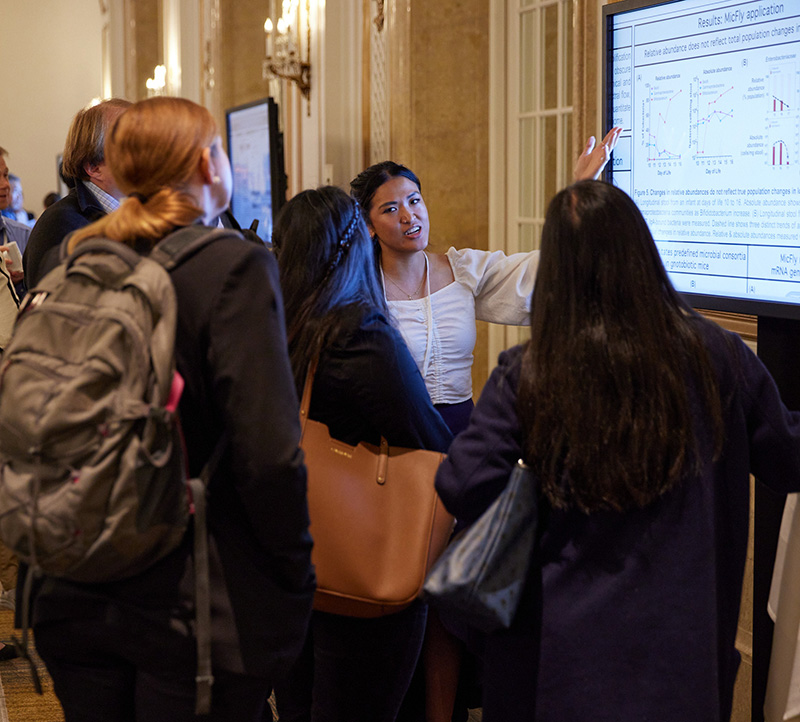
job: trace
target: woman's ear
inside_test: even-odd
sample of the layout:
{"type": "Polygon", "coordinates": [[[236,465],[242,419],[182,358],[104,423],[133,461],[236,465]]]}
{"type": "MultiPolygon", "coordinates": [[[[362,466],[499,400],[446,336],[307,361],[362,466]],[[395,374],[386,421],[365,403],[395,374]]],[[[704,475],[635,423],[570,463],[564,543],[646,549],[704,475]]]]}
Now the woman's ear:
{"type": "Polygon", "coordinates": [[[212,185],[216,174],[213,165],[213,161],[210,146],[203,149],[199,165],[199,170],[204,183],[208,185],[212,185]]]}

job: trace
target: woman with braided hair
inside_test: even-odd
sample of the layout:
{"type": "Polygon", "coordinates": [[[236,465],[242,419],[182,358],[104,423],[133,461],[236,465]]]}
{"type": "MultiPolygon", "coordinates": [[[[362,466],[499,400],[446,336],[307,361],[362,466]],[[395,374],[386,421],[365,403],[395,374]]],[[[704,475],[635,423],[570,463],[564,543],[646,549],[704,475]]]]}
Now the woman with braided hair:
{"type": "MultiPolygon", "coordinates": [[[[286,205],[275,222],[273,237],[285,302],[290,359],[298,392],[302,390],[310,361],[319,359],[312,390],[309,417],[327,424],[333,437],[354,445],[361,441],[378,444],[383,435],[391,445],[445,451],[452,436],[431,402],[420,373],[399,333],[390,325],[380,282],[372,258],[372,244],[358,204],[339,188],[325,187],[301,192],[286,205]]],[[[373,619],[351,618],[314,611],[304,655],[292,671],[286,684],[275,688],[281,722],[304,720],[393,722],[411,678],[421,647],[428,609],[420,599],[401,612],[373,619]]]]}

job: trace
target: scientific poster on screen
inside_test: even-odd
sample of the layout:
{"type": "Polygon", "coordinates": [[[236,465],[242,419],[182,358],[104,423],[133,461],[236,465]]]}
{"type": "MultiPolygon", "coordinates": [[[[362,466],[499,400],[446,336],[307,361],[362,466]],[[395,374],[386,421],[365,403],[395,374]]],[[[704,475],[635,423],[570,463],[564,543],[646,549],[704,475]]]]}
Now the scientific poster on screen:
{"type": "Polygon", "coordinates": [[[645,215],[675,287],[683,292],[799,302],[800,292],[800,1],[712,2],[697,1],[662,5],[620,15],[614,26],[610,82],[614,123],[625,128],[613,158],[613,181],[631,195],[645,215]]]}

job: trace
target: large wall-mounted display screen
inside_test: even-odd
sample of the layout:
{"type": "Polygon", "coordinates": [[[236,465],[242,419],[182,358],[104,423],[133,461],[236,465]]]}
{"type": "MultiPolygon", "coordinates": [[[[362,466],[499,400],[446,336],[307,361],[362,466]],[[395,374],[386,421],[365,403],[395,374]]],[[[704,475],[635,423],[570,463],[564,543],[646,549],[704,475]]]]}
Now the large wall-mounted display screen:
{"type": "Polygon", "coordinates": [[[605,124],[624,128],[609,168],[610,180],[630,194],[647,220],[674,286],[699,307],[800,319],[800,0],[676,0],[658,3],[628,0],[604,6],[604,54],[605,124]]]}

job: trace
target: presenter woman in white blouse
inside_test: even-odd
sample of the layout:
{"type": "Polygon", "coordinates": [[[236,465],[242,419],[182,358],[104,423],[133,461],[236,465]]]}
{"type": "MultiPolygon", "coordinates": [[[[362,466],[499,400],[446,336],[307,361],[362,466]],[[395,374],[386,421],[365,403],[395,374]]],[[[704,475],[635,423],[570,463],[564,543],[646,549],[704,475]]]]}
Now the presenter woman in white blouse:
{"type": "MultiPolygon", "coordinates": [[[[434,405],[454,435],[466,428],[472,409],[472,375],[473,351],[476,341],[475,320],[520,326],[529,323],[529,307],[538,265],[539,251],[506,255],[502,252],[450,248],[444,255],[428,252],[430,224],[418,177],[409,169],[390,160],[368,167],[351,182],[351,195],[359,202],[375,244],[376,258],[392,320],[400,331],[422,375],[434,405]]],[[[459,643],[442,629],[435,614],[430,614],[423,653],[424,680],[417,674],[398,718],[400,722],[423,719],[429,722],[451,722],[454,707],[472,706],[467,699],[455,700],[462,654],[459,643]]],[[[575,180],[597,178],[608,161],[622,129],[614,127],[598,145],[591,136],[574,168],[575,180]]],[[[464,659],[473,662],[468,654],[464,659]]]]}
{"type": "MultiPolygon", "coordinates": [[[[476,340],[475,320],[514,325],[528,324],[530,299],[538,265],[538,251],[507,256],[502,252],[450,248],[444,255],[428,252],[430,225],[419,178],[409,169],[390,160],[368,167],[351,182],[351,193],[361,206],[374,241],[386,297],[393,319],[404,338],[421,372],[433,402],[454,434],[466,427],[472,407],[472,375],[473,351],[476,340]]],[[[599,145],[590,137],[575,167],[575,180],[599,177],[619,137],[620,128],[612,128],[599,145]]]]}

